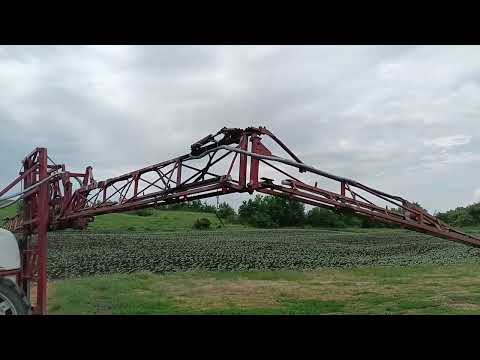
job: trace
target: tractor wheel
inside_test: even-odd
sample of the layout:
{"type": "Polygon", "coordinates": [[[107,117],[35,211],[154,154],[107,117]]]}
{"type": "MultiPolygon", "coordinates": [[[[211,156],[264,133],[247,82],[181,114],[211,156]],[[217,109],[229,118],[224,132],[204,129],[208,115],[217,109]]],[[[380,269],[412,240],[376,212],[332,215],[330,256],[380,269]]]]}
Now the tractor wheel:
{"type": "Polygon", "coordinates": [[[18,291],[16,287],[12,282],[8,280],[4,280],[0,279],[0,315],[25,315],[29,314],[29,307],[24,298],[18,291]]]}

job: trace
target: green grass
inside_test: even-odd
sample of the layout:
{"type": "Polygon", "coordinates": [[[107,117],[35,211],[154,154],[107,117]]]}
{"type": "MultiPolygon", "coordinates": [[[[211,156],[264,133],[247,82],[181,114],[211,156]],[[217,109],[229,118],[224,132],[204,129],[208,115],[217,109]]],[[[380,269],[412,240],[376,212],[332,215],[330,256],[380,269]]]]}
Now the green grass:
{"type": "MultiPolygon", "coordinates": [[[[172,231],[191,230],[195,221],[199,218],[206,218],[210,220],[211,224],[211,229],[216,229],[222,226],[215,214],[208,213],[166,210],[153,210],[153,214],[149,216],[140,216],[133,214],[126,213],[116,214],[109,214],[97,216],[93,222],[89,224],[87,230],[93,232],[155,232],[172,231]]],[[[242,228],[243,226],[239,225],[229,224],[224,221],[225,227],[232,228],[242,228]]]]}
{"type": "Polygon", "coordinates": [[[0,209],[0,224],[4,222],[3,221],[6,217],[10,218],[15,216],[16,212],[17,209],[15,205],[13,205],[8,207],[0,209]]]}
{"type": "MultiPolygon", "coordinates": [[[[179,211],[155,209],[152,215],[148,216],[141,216],[130,213],[110,214],[102,215],[95,217],[94,221],[88,225],[87,231],[104,233],[105,232],[154,232],[191,230],[195,221],[199,218],[206,218],[210,220],[212,229],[222,228],[237,229],[246,228],[242,225],[226,223],[225,219],[223,227],[215,214],[199,212],[179,211]]],[[[13,217],[16,213],[16,206],[14,205],[0,210],[0,225],[6,217],[13,217]]]]}
{"type": "Polygon", "coordinates": [[[189,272],[160,275],[148,273],[123,274],[57,281],[50,284],[49,314],[480,314],[480,264],[466,264],[442,266],[430,265],[403,267],[368,267],[349,269],[332,269],[309,272],[236,272],[223,273],[207,272],[189,272]]]}

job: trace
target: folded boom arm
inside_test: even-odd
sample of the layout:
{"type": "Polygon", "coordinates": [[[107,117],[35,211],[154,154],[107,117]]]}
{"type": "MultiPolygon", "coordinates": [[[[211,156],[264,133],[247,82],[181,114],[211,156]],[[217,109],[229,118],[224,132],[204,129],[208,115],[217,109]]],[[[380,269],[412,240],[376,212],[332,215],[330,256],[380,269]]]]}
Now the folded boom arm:
{"type": "Polygon", "coordinates": [[[88,166],[83,173],[67,171],[65,165],[57,165],[51,161],[45,148],[37,148],[23,160],[23,169],[18,177],[0,192],[0,207],[11,204],[1,200],[9,200],[15,197],[23,200],[23,213],[7,221],[3,226],[8,230],[22,234],[21,243],[23,267],[17,276],[24,290],[28,291],[31,281],[38,282],[36,313],[46,313],[46,265],[47,231],[70,228],[84,229],[97,215],[121,212],[218,196],[233,193],[255,192],[294,200],[314,206],[365,217],[404,228],[480,248],[480,239],[454,229],[406,199],[377,190],[353,180],[334,175],[305,164],[282,142],[265,127],[250,127],[245,129],[225,128],[192,144],[188,154],[145,167],[104,181],[96,181],[93,176],[93,168],[88,166]],[[285,157],[275,155],[262,141],[262,137],[270,140],[285,153],[285,157]],[[333,189],[317,185],[319,181],[331,181],[333,189]],[[8,195],[20,183],[24,190],[8,195]],[[33,234],[37,234],[37,241],[32,240],[33,234]]]}

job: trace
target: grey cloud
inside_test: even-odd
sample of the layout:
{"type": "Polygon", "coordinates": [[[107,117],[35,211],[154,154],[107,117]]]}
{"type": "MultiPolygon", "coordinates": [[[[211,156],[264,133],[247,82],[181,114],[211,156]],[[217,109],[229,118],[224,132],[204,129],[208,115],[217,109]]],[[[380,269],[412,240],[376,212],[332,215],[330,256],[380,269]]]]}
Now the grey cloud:
{"type": "Polygon", "coordinates": [[[480,188],[479,188],[475,190],[473,196],[473,201],[476,202],[480,202],[480,188]]]}
{"type": "MultiPolygon", "coordinates": [[[[267,126],[307,162],[322,169],[349,177],[420,202],[430,210],[443,210],[477,201],[480,147],[478,125],[480,114],[480,47],[474,46],[134,46],[0,46],[0,165],[0,187],[15,176],[23,156],[36,146],[47,146],[55,159],[76,170],[92,164],[97,178],[108,177],[187,152],[192,142],[223,127],[267,126]]],[[[238,204],[244,195],[227,198],[238,204]]]]}
{"type": "Polygon", "coordinates": [[[454,135],[425,140],[424,143],[425,145],[434,147],[443,148],[449,148],[451,147],[464,145],[468,144],[471,140],[471,136],[467,135],[463,135],[459,134],[461,135],[454,135]]]}

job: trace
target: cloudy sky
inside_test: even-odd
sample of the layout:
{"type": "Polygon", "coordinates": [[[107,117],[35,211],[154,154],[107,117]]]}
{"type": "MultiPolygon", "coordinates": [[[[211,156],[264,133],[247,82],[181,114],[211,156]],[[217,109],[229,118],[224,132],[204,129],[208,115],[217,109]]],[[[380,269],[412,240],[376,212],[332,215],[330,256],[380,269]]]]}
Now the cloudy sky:
{"type": "MultiPolygon", "coordinates": [[[[476,46],[2,46],[0,52],[0,188],[17,175],[22,158],[36,146],[47,146],[51,157],[77,171],[91,164],[98,180],[187,153],[192,142],[223,127],[266,126],[295,151],[303,161],[316,167],[419,202],[431,212],[466,205],[480,200],[480,47],[476,46]]],[[[227,198],[237,206],[240,197],[227,198]]]]}

